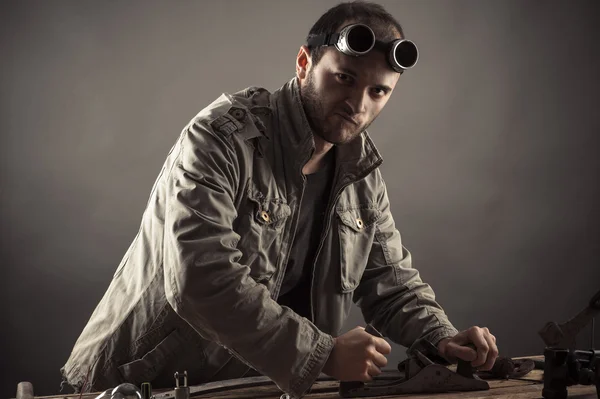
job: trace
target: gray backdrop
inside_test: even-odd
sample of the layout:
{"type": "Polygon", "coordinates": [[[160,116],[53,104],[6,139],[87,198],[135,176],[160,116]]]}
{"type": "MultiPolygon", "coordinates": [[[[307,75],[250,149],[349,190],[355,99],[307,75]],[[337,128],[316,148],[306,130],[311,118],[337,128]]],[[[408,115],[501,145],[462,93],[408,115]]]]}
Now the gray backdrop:
{"type": "MultiPolygon", "coordinates": [[[[274,90],[293,76],[295,56],[313,22],[336,1],[129,1],[3,1],[0,6],[1,253],[2,283],[1,397],[14,396],[17,381],[32,380],[37,394],[58,394],[62,365],[135,234],[153,182],[171,146],[187,121],[217,96],[256,84],[274,90]]],[[[398,18],[422,52],[417,67],[403,75],[390,102],[370,130],[385,159],[383,167],[397,224],[421,274],[434,288],[441,303],[459,330],[475,324],[489,327],[497,337],[502,354],[510,356],[541,354],[544,346],[536,331],[549,320],[564,321],[580,310],[600,285],[600,267],[598,262],[600,178],[599,40],[598,1],[388,1],[381,2],[398,18]]],[[[404,348],[394,345],[391,361],[404,357],[404,348]]],[[[579,340],[582,350],[591,346],[588,330],[579,340]]],[[[364,322],[355,311],[347,329],[364,322]]]]}

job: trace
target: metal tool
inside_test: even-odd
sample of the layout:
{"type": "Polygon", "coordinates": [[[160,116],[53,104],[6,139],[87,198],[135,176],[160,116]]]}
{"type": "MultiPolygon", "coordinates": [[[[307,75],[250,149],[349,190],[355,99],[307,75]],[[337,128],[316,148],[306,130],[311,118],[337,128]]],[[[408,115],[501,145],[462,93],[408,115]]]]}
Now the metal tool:
{"type": "Polygon", "coordinates": [[[16,394],[16,399],[32,399],[34,398],[34,394],[33,387],[32,383],[27,381],[18,382],[16,394]]]}
{"type": "Polygon", "coordinates": [[[542,390],[542,396],[547,399],[563,399],[567,398],[567,387],[578,384],[585,385],[595,385],[598,398],[600,399],[600,351],[575,351],[566,349],[552,348],[546,348],[544,352],[545,359],[544,378],[544,386],[542,390]]]}
{"type": "Polygon", "coordinates": [[[600,313],[600,290],[592,298],[587,306],[573,318],[560,325],[554,322],[548,322],[538,333],[548,348],[552,347],[564,349],[575,349],[576,343],[576,336],[583,328],[593,320],[594,316],[600,313]]]}
{"type": "Polygon", "coordinates": [[[141,386],[141,393],[142,399],[151,399],[152,397],[152,387],[150,383],[148,382],[144,382],[141,386]]]}
{"type": "Polygon", "coordinates": [[[130,398],[141,399],[141,393],[137,386],[133,384],[129,383],[123,383],[113,388],[109,388],[94,398],[97,399],[121,399],[130,398]]]}
{"type": "Polygon", "coordinates": [[[495,362],[491,370],[487,371],[477,371],[478,376],[483,379],[514,379],[521,378],[537,367],[534,361],[530,359],[513,359],[505,357],[498,357],[495,362]]]}
{"type": "Polygon", "coordinates": [[[184,384],[180,385],[180,372],[175,372],[174,376],[175,380],[175,386],[174,395],[175,399],[190,399],[190,389],[187,383],[187,371],[184,371],[181,375],[183,378],[183,383],[184,384]]]}
{"type": "Polygon", "coordinates": [[[546,345],[544,352],[544,386],[541,395],[546,399],[567,399],[567,387],[578,384],[587,385],[596,385],[597,396],[600,399],[600,350],[594,350],[593,346],[594,338],[594,333],[592,328],[592,350],[575,350],[577,334],[589,323],[593,321],[595,315],[600,312],[600,291],[598,291],[589,302],[588,306],[567,322],[559,325],[553,322],[549,322],[538,332],[546,345]]]}
{"type": "MultiPolygon", "coordinates": [[[[398,366],[404,369],[405,377],[391,381],[375,381],[371,383],[353,382],[340,382],[339,393],[341,397],[363,397],[420,393],[431,393],[461,391],[489,390],[489,384],[475,375],[469,362],[459,362],[456,373],[450,370],[445,366],[435,363],[418,349],[413,349],[409,354],[409,358],[398,366]]],[[[365,331],[382,338],[382,335],[369,324],[365,331]]],[[[438,349],[432,346],[436,351],[438,349]]]]}

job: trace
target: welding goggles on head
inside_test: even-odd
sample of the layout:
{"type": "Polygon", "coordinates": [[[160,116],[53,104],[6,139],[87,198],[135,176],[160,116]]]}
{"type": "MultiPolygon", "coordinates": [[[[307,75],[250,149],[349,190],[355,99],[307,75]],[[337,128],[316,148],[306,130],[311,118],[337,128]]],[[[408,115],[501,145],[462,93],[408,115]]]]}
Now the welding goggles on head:
{"type": "Polygon", "coordinates": [[[338,33],[317,35],[309,39],[307,43],[309,47],[327,46],[334,45],[341,52],[347,55],[356,56],[361,56],[366,54],[374,48],[383,51],[386,55],[389,64],[393,70],[401,74],[406,69],[412,68],[416,63],[418,59],[418,50],[414,42],[404,39],[398,39],[388,43],[376,40],[373,30],[365,24],[358,23],[346,26],[338,33]]]}

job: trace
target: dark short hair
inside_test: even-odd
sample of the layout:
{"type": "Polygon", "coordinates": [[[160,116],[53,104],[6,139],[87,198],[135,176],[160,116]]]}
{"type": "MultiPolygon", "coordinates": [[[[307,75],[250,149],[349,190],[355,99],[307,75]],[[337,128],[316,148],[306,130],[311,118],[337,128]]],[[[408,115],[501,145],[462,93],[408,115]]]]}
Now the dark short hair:
{"type": "MultiPolygon", "coordinates": [[[[351,20],[368,25],[374,32],[378,40],[389,41],[394,40],[399,33],[401,38],[404,38],[404,33],[400,23],[379,4],[367,1],[352,1],[338,4],[330,9],[320,17],[310,30],[306,39],[307,43],[312,37],[324,34],[329,34],[337,31],[345,21],[351,20]]],[[[316,65],[323,55],[325,46],[309,47],[312,62],[316,65]]]]}

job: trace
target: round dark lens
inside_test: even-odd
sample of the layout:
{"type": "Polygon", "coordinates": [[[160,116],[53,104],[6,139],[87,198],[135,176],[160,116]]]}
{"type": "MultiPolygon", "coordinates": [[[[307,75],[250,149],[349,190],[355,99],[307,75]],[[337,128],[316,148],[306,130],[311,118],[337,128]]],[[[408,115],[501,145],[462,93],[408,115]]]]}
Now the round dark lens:
{"type": "Polygon", "coordinates": [[[396,59],[400,66],[404,68],[410,68],[416,63],[418,55],[418,51],[416,47],[413,42],[407,41],[402,41],[396,48],[395,55],[396,59]]]}
{"type": "Polygon", "coordinates": [[[404,68],[409,68],[415,65],[418,57],[418,51],[416,47],[413,42],[407,41],[403,41],[396,47],[394,56],[399,65],[404,68]]]}
{"type": "Polygon", "coordinates": [[[364,26],[356,26],[351,29],[349,33],[347,38],[349,47],[354,51],[360,53],[368,51],[372,46],[374,42],[374,37],[372,31],[368,27],[364,26]]]}

